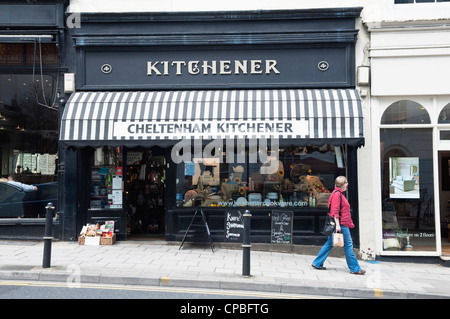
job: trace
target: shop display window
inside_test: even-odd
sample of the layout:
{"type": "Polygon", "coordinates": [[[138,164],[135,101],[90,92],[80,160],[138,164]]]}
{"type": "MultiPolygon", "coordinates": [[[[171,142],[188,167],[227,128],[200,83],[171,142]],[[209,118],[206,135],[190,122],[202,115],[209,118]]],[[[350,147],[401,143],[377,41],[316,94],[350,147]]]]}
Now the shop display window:
{"type": "Polygon", "coordinates": [[[255,161],[248,148],[238,147],[220,150],[210,158],[193,157],[191,161],[182,162],[177,166],[176,187],[176,207],[190,207],[200,204],[207,207],[286,207],[293,208],[316,207],[327,207],[328,199],[334,188],[334,181],[337,176],[345,174],[345,146],[336,147],[331,145],[315,146],[298,146],[279,147],[278,157],[269,147],[264,162],[255,161]],[[227,155],[240,160],[233,163],[227,163],[227,155]]]}
{"type": "Polygon", "coordinates": [[[123,205],[123,158],[122,160],[123,146],[113,148],[111,147],[104,147],[96,148],[93,155],[93,164],[91,167],[90,181],[89,185],[90,189],[90,201],[89,206],[91,210],[110,209],[122,209],[123,205]]]}
{"type": "MultiPolygon", "coordinates": [[[[45,217],[45,207],[51,201],[55,207],[59,206],[57,202],[58,128],[58,108],[54,106],[56,95],[57,83],[56,79],[48,75],[14,74],[0,74],[0,182],[2,189],[8,189],[8,191],[0,191],[0,218],[22,217],[29,218],[40,218],[45,217]],[[22,186],[13,188],[7,181],[8,176],[13,176],[16,181],[24,184],[36,186],[36,190],[23,192],[22,186]],[[14,196],[8,196],[10,192],[14,192],[14,196]]],[[[10,64],[11,60],[3,61],[0,57],[0,64],[10,64]]]]}
{"type": "MultiPolygon", "coordinates": [[[[397,129],[389,128],[382,128],[380,132],[381,162],[382,192],[382,233],[383,251],[436,251],[436,240],[433,173],[433,140],[431,128],[402,128],[397,129]]],[[[381,120],[381,124],[430,124],[429,114],[423,106],[415,102],[403,100],[391,104],[384,113],[381,120]]]]}
{"type": "Polygon", "coordinates": [[[382,202],[382,231],[383,251],[436,251],[435,211],[433,200],[434,196],[433,173],[432,129],[381,129],[380,135],[381,149],[382,202]]]}

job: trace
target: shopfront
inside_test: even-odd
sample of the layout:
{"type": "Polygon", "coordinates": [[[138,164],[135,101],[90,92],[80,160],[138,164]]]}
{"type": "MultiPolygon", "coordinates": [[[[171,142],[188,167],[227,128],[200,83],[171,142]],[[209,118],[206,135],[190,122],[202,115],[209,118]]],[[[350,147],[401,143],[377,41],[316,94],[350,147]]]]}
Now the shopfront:
{"type": "Polygon", "coordinates": [[[257,12],[140,14],[130,23],[127,14],[88,14],[81,20],[84,27],[73,31],[78,66],[76,70],[77,90],[71,94],[62,114],[60,142],[65,150],[65,188],[75,190],[65,201],[67,223],[63,229],[64,237],[73,239],[83,224],[115,220],[118,240],[137,236],[162,237],[170,241],[181,241],[195,212],[200,206],[205,213],[214,241],[239,241],[240,218],[247,208],[252,214],[252,241],[271,243],[320,244],[326,239],[320,233],[326,213],[327,200],[337,176],[346,174],[351,184],[348,196],[353,209],[354,220],[358,225],[357,148],[364,144],[361,100],[355,88],[354,46],[356,41],[355,21],[362,8],[257,12]],[[286,219],[288,224],[281,237],[275,230],[279,218],[286,219]],[[107,24],[109,33],[101,34],[107,24]]]}
{"type": "Polygon", "coordinates": [[[448,167],[449,152],[448,137],[448,109],[450,92],[445,84],[446,71],[438,67],[440,64],[448,65],[449,59],[448,49],[444,49],[448,43],[448,29],[433,22],[422,21],[420,26],[414,23],[405,25],[400,28],[388,24],[370,25],[369,29],[372,34],[372,67],[372,106],[375,111],[374,116],[373,145],[380,145],[379,152],[380,170],[375,172],[380,183],[380,193],[373,196],[380,201],[376,204],[377,254],[384,256],[437,256],[450,254],[448,235],[449,220],[448,192],[449,188],[448,167]]]}
{"type": "Polygon", "coordinates": [[[29,5],[26,1],[22,3],[0,3],[0,10],[0,219],[0,239],[41,239],[44,231],[45,219],[45,207],[50,201],[57,207],[57,195],[58,191],[57,174],[58,157],[59,95],[62,85],[61,81],[65,63],[63,46],[65,33],[63,21],[64,5],[58,1],[48,1],[44,4],[29,5]],[[15,174],[16,181],[37,186],[37,191],[25,193],[19,188],[10,187],[6,182],[10,174],[15,174]]]}

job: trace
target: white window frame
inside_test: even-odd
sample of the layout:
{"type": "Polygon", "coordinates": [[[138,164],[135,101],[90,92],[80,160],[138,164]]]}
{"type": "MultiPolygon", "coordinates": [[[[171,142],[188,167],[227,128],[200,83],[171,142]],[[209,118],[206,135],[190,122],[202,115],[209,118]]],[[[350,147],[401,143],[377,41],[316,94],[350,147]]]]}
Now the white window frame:
{"type": "MultiPolygon", "coordinates": [[[[375,147],[373,155],[377,162],[376,167],[373,171],[374,186],[372,192],[374,200],[375,218],[375,242],[377,249],[377,254],[381,256],[430,256],[437,257],[442,255],[442,244],[441,235],[439,205],[435,205],[439,202],[439,173],[438,152],[441,150],[439,140],[439,128],[446,128],[450,130],[450,124],[437,124],[437,119],[440,112],[446,104],[437,106],[437,102],[436,98],[430,98],[415,96],[408,97],[402,96],[397,97],[381,98],[374,98],[372,101],[372,108],[378,110],[378,116],[373,117],[376,129],[373,135],[373,145],[379,145],[380,141],[380,133],[381,129],[417,128],[422,129],[432,128],[433,144],[433,155],[434,203],[435,229],[436,239],[435,243],[436,247],[436,251],[387,251],[383,250],[383,244],[381,194],[380,190],[382,186],[381,181],[381,152],[380,147],[375,147]],[[425,107],[430,117],[431,124],[380,124],[382,116],[391,104],[401,100],[410,100],[418,103],[425,107]]],[[[450,150],[450,148],[445,149],[450,150]]]]}

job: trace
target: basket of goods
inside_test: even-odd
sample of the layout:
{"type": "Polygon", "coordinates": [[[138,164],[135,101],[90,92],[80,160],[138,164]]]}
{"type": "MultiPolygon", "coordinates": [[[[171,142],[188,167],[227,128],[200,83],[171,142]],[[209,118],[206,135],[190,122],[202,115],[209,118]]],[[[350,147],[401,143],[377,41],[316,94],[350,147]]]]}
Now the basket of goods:
{"type": "Polygon", "coordinates": [[[78,238],[78,245],[113,245],[116,240],[116,235],[114,232],[114,221],[105,221],[105,225],[93,224],[88,224],[82,227],[82,229],[78,238]]]}
{"type": "Polygon", "coordinates": [[[308,175],[306,178],[308,187],[308,191],[312,193],[312,194],[316,199],[316,206],[319,207],[327,207],[328,205],[328,200],[330,196],[330,192],[323,184],[320,180],[321,179],[317,176],[308,175]]]}

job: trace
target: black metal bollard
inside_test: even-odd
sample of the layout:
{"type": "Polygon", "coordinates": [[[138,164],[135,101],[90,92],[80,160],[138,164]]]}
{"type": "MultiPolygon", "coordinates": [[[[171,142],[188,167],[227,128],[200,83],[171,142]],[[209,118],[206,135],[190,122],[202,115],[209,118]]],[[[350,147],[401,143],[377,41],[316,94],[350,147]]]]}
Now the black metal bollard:
{"type": "Polygon", "coordinates": [[[53,211],[55,208],[51,202],[47,204],[46,209],[46,215],[45,234],[43,238],[44,240],[43,264],[43,268],[50,268],[51,260],[51,247],[53,238],[52,235],[52,229],[53,211]]]}
{"type": "Polygon", "coordinates": [[[243,251],[243,265],[242,276],[249,277],[250,275],[250,252],[251,248],[250,235],[250,221],[252,216],[250,212],[247,209],[243,215],[244,219],[243,224],[244,222],[243,244],[242,243],[243,251]]]}

